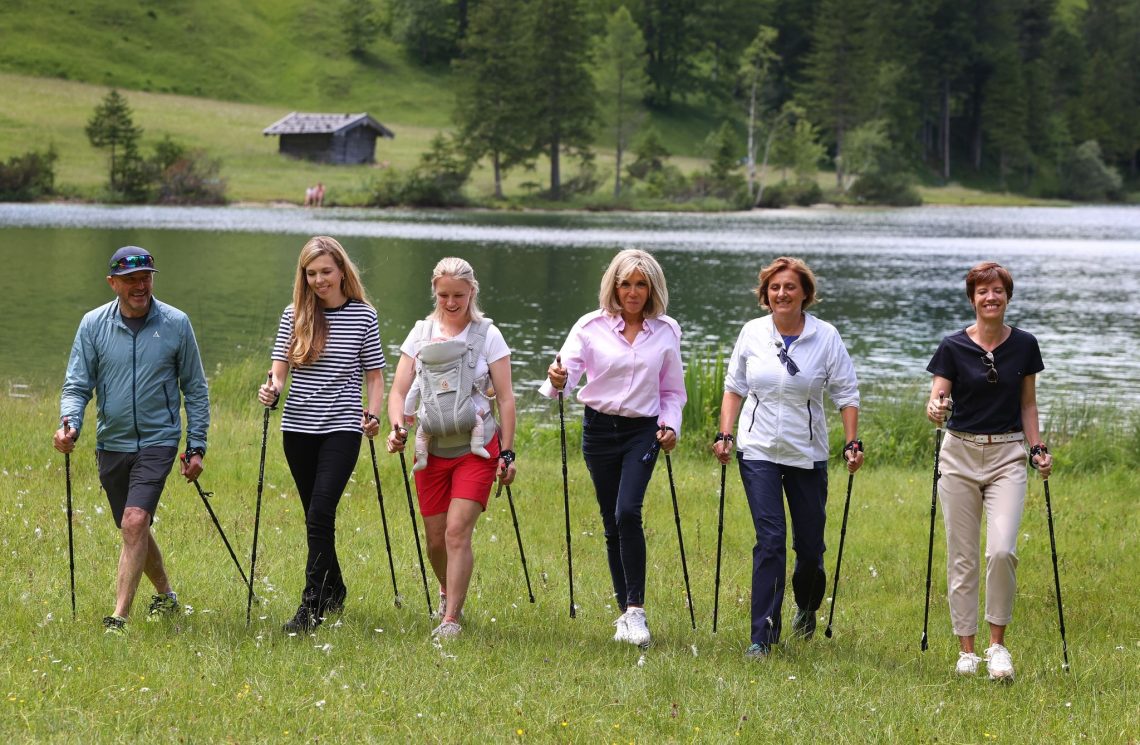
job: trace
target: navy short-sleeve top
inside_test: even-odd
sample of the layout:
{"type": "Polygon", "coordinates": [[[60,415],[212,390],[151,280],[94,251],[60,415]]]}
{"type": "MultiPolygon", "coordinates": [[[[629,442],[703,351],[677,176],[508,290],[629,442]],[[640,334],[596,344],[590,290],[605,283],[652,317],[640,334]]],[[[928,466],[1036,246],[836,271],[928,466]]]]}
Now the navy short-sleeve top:
{"type": "Polygon", "coordinates": [[[992,351],[998,380],[990,383],[987,377],[990,367],[985,358],[987,352],[971,339],[965,330],[944,337],[927,367],[927,371],[951,381],[953,406],[947,428],[974,434],[996,434],[1022,430],[1021,415],[1021,389],[1023,379],[1044,369],[1038,342],[1032,334],[1012,327],[1010,336],[992,351]]]}

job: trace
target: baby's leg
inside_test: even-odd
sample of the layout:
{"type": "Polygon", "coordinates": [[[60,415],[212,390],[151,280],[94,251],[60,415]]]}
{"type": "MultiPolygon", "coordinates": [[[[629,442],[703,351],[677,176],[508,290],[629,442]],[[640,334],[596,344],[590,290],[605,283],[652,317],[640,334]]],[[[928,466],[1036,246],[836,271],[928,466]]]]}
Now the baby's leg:
{"type": "Polygon", "coordinates": [[[421,426],[417,426],[416,433],[413,472],[417,472],[427,467],[428,447],[430,438],[421,426]]]}
{"type": "Polygon", "coordinates": [[[476,406],[476,423],[472,429],[471,435],[470,448],[472,453],[482,458],[489,459],[490,455],[484,446],[484,428],[482,412],[476,406]]]}

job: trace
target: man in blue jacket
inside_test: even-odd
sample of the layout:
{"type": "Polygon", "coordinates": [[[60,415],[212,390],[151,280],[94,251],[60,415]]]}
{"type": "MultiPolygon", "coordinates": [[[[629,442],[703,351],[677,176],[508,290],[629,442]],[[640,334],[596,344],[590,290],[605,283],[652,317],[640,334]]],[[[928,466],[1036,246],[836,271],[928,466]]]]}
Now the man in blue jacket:
{"type": "Polygon", "coordinates": [[[93,394],[96,398],[96,451],[100,481],[107,495],[115,522],[121,531],[122,547],[118,566],[115,611],[102,622],[108,633],[124,633],[132,602],[143,572],[156,589],[148,613],[148,620],[181,612],[165,569],[161,553],[150,527],[163,487],[177,454],[182,432],[181,409],[184,399],[187,416],[187,450],[180,466],[181,475],[191,482],[202,473],[209,419],[208,391],[198,347],[189,319],[184,313],[153,298],[154,257],[144,249],[128,245],[113,253],[107,280],[117,299],[87,313],[81,321],[72,347],[61,397],[60,428],[54,433],[53,446],[61,452],[70,453],[83,430],[85,409],[93,394]]]}

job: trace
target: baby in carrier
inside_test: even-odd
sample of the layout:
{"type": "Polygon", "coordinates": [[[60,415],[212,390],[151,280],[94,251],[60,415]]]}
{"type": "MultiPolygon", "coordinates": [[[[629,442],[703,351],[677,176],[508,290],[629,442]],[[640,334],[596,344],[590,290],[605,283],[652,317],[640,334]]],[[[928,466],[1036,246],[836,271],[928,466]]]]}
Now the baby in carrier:
{"type": "MultiPolygon", "coordinates": [[[[409,422],[416,415],[419,421],[416,433],[413,472],[426,468],[429,445],[433,436],[470,432],[470,451],[479,457],[491,458],[485,447],[484,418],[491,412],[479,404],[486,394],[470,378],[467,362],[473,346],[457,340],[433,337],[422,345],[416,356],[417,373],[405,401],[404,413],[409,422]],[[477,397],[476,392],[485,394],[477,397]]],[[[474,350],[478,355],[485,337],[485,330],[475,338],[479,348],[474,350]]]]}

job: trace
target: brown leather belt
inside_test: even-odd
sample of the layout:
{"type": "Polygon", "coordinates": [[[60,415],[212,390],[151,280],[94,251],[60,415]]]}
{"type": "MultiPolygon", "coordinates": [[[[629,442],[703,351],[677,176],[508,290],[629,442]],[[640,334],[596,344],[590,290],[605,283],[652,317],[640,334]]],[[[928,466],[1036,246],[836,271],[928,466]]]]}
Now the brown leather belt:
{"type": "Polygon", "coordinates": [[[1025,437],[1023,432],[1020,431],[997,434],[973,434],[947,429],[947,433],[959,439],[981,445],[1023,441],[1025,437]]]}

